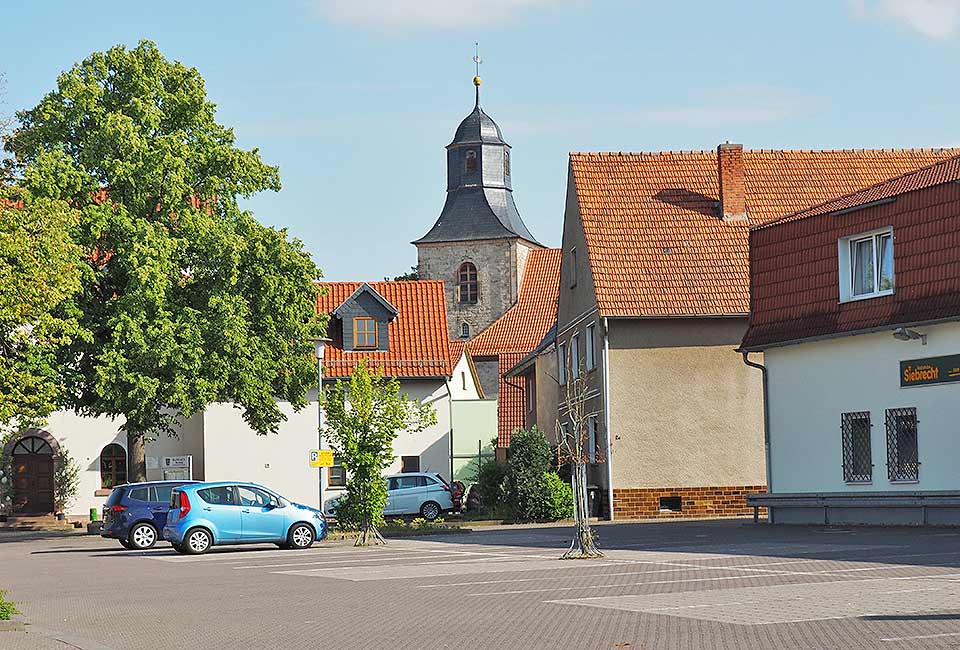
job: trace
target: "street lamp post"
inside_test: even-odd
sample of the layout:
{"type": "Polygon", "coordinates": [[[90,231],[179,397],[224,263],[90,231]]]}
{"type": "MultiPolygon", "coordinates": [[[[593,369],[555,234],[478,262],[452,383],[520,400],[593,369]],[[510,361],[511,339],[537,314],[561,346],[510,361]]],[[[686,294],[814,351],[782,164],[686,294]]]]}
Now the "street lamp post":
{"type": "MultiPolygon", "coordinates": [[[[322,401],[323,363],[325,348],[330,339],[323,337],[318,337],[313,339],[317,361],[318,373],[318,449],[324,449],[324,442],[322,433],[324,422],[324,412],[322,401]]],[[[323,512],[323,487],[325,468],[319,468],[318,485],[318,508],[323,512]]]]}

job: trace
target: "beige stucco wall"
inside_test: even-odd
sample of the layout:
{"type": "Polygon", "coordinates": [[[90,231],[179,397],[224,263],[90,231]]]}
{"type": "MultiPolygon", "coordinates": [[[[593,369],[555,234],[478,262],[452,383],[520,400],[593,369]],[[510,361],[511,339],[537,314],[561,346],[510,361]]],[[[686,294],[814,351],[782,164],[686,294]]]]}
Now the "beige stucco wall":
{"type": "Polygon", "coordinates": [[[763,432],[762,381],[760,371],[746,366],[736,350],[746,327],[746,318],[705,319],[611,320],[609,333],[610,393],[613,483],[615,488],[761,485],[765,483],[763,432]]]}

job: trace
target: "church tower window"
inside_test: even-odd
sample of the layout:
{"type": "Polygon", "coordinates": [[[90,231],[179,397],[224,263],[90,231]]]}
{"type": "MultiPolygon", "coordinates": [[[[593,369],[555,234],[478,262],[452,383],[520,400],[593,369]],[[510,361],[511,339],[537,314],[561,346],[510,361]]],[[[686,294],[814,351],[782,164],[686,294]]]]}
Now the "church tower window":
{"type": "Polygon", "coordinates": [[[510,176],[510,152],[508,149],[504,149],[504,176],[510,176]]]}
{"type": "Polygon", "coordinates": [[[458,299],[461,304],[476,304],[478,301],[478,279],[476,266],[470,262],[464,262],[460,267],[458,273],[458,299]]]}
{"type": "Polygon", "coordinates": [[[469,173],[470,172],[477,172],[477,154],[476,150],[471,149],[466,151],[465,158],[465,171],[469,173]]]}
{"type": "Polygon", "coordinates": [[[470,325],[465,322],[461,324],[461,330],[460,334],[461,338],[466,339],[470,338],[470,325]]]}

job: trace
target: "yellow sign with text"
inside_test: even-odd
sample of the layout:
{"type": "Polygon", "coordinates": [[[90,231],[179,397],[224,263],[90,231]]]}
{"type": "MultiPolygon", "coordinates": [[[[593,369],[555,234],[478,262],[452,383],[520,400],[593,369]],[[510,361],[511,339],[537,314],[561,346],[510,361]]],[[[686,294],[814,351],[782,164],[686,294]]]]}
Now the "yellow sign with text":
{"type": "Polygon", "coordinates": [[[310,467],[329,467],[334,465],[334,455],[332,450],[322,449],[315,449],[310,450],[309,463],[310,467]]]}

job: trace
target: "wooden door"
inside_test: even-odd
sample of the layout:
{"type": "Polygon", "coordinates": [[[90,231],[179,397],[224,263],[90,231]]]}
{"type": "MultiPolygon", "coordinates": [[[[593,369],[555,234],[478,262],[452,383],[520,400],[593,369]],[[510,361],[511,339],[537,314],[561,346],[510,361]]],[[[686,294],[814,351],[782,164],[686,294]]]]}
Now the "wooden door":
{"type": "Polygon", "coordinates": [[[16,514],[29,514],[49,513],[54,510],[54,463],[53,456],[48,454],[13,455],[13,482],[14,492],[13,509],[16,514]]]}

